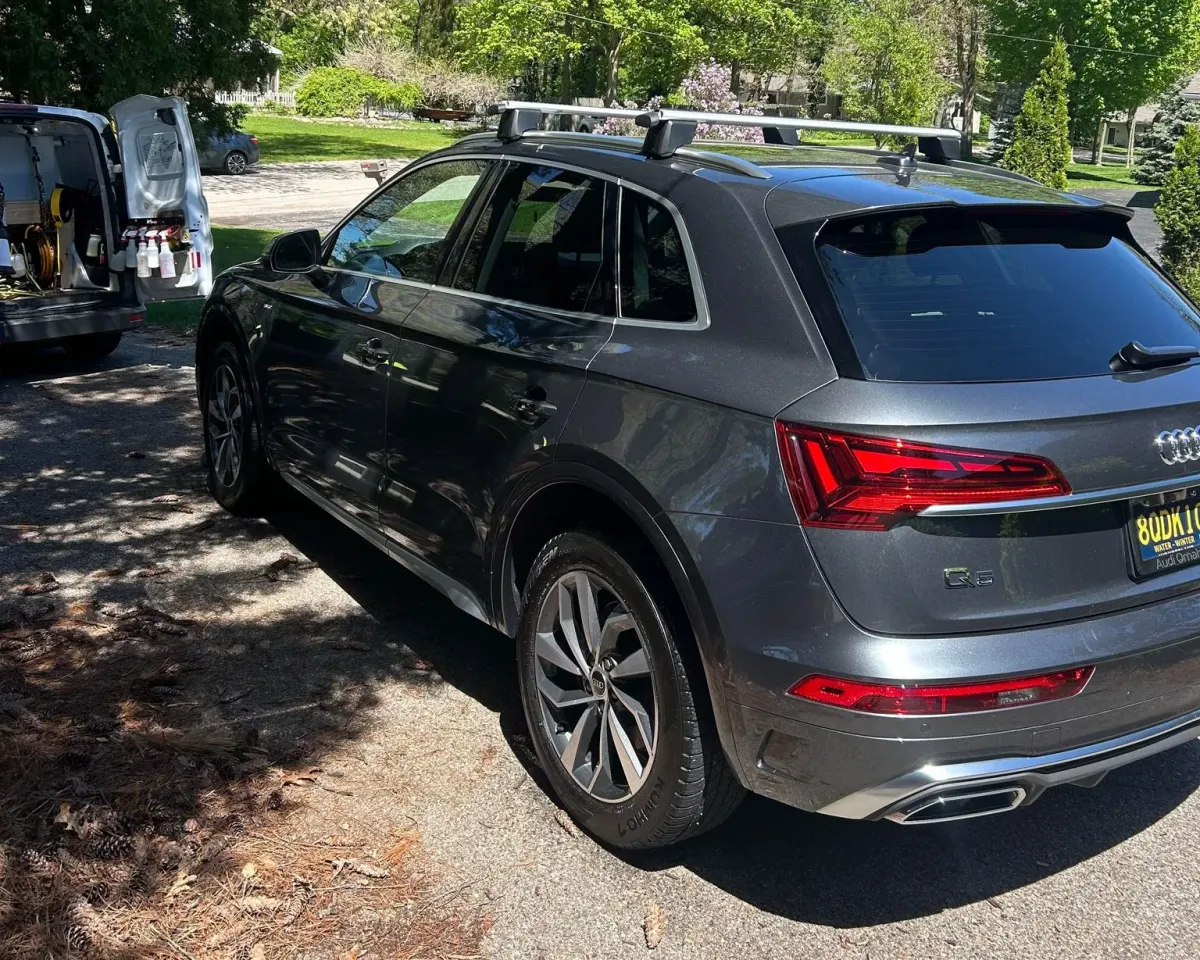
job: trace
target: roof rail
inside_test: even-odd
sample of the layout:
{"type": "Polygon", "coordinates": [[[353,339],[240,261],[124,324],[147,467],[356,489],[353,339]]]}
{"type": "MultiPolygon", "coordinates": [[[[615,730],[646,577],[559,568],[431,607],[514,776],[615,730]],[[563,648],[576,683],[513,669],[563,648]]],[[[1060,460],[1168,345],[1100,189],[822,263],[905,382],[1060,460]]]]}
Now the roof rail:
{"type": "Polygon", "coordinates": [[[951,128],[923,127],[842,121],[760,116],[745,114],[671,110],[646,110],[510,101],[493,104],[488,113],[500,115],[499,138],[506,141],[518,139],[525,133],[537,129],[543,117],[561,115],[629,118],[647,129],[642,152],[657,159],[673,156],[677,150],[690,144],[695,137],[698,125],[705,124],[763,128],[765,141],[770,144],[798,145],[798,131],[807,130],[850,132],[873,136],[916,137],[919,151],[929,160],[939,163],[960,158],[961,133],[951,128]]]}

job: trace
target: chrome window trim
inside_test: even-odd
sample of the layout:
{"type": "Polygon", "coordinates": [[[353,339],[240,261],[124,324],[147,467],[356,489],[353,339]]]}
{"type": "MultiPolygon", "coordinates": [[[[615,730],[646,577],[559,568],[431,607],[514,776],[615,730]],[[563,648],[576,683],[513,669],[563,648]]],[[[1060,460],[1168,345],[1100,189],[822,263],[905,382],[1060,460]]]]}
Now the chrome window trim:
{"type": "MultiPolygon", "coordinates": [[[[707,329],[711,323],[706,295],[690,235],[679,209],[672,201],[650,189],[617,176],[586,168],[580,165],[555,160],[544,164],[598,179],[615,185],[618,193],[617,208],[617,299],[615,316],[606,316],[580,311],[550,309],[518,301],[507,300],[439,284],[432,284],[348,271],[344,268],[323,266],[327,270],[339,270],[369,277],[383,283],[396,283],[424,287],[430,292],[434,291],[482,299],[502,305],[515,305],[528,310],[546,311],[559,315],[592,320],[598,319],[620,325],[676,330],[698,331],[707,329]],[[686,322],[640,320],[620,317],[619,263],[620,241],[619,237],[621,192],[625,187],[665,206],[671,215],[681,237],[697,310],[696,319],[686,322]]],[[[323,242],[322,256],[327,259],[331,251],[333,239],[346,223],[377,196],[398,180],[433,164],[469,160],[537,164],[536,158],[509,153],[470,153],[443,155],[412,161],[360,202],[329,233],[323,242]]]]}

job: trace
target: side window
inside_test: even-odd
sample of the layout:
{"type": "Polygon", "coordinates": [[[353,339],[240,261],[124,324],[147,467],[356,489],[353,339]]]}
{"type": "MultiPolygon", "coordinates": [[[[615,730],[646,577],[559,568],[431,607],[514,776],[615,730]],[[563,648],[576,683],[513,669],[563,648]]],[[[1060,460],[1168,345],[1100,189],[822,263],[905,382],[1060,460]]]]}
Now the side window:
{"type": "Polygon", "coordinates": [[[479,219],[473,236],[465,251],[454,283],[457,288],[551,308],[613,315],[614,311],[611,281],[604,254],[605,201],[606,187],[603,181],[562,169],[521,164],[504,177],[479,219]]]}
{"type": "Polygon", "coordinates": [[[664,206],[637,192],[623,188],[621,200],[620,243],[620,295],[621,317],[666,322],[687,322],[697,319],[697,308],[683,243],[673,217],[664,206]]]}
{"type": "Polygon", "coordinates": [[[475,186],[488,169],[487,161],[461,160],[434,164],[403,177],[371,200],[340,229],[331,248],[328,265],[386,277],[430,283],[435,282],[449,232],[475,186]]]}

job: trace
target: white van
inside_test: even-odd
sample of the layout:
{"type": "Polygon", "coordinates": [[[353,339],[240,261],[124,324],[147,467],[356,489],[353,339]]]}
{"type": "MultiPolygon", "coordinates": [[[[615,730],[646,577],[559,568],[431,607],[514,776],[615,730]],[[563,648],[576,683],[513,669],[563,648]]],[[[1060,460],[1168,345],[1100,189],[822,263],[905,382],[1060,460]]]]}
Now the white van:
{"type": "Polygon", "coordinates": [[[110,116],[59,107],[0,102],[0,345],[33,342],[56,342],[78,357],[98,357],[112,352],[125,330],[136,328],[145,318],[145,303],[207,296],[212,286],[212,236],[194,140],[182,98],[139,95],[115,105],[110,116]]]}

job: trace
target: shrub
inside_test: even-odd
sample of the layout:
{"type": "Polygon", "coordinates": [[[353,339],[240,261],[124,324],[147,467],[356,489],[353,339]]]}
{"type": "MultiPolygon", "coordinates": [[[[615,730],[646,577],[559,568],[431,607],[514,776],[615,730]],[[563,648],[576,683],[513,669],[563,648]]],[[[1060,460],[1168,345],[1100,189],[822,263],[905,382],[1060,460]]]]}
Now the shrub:
{"type": "Polygon", "coordinates": [[[1066,168],[1072,158],[1068,131],[1067,90],[1072,74],[1064,42],[1059,37],[1043,62],[1041,72],[1024,94],[1021,109],[1012,124],[1012,142],[1001,159],[1000,166],[1026,175],[1059,190],[1067,189],[1066,168]]]}
{"type": "Polygon", "coordinates": [[[506,98],[506,84],[488,76],[461,71],[447,62],[421,58],[408,49],[383,40],[366,41],[347,51],[340,59],[341,65],[395,84],[415,86],[420,92],[414,105],[445,109],[473,110],[480,105],[485,106],[506,98]]]}
{"type": "Polygon", "coordinates": [[[404,111],[413,109],[421,98],[421,87],[412,81],[391,82],[356,69],[345,67],[319,67],[309,72],[297,88],[296,99],[299,114],[310,117],[353,117],[361,115],[371,105],[404,111]]]}
{"type": "MultiPolygon", "coordinates": [[[[760,117],[763,110],[756,104],[742,104],[730,89],[731,70],[711,61],[698,67],[683,81],[677,100],[683,108],[708,112],[739,113],[760,117]]],[[[761,143],[765,140],[761,128],[710,124],[698,124],[696,139],[721,140],[761,143]]],[[[641,136],[645,131],[628,118],[610,118],[595,129],[597,133],[620,136],[641,136]]],[[[664,102],[661,97],[651,98],[644,109],[657,110],[664,102]]],[[[636,102],[628,101],[622,105],[627,108],[638,109],[636,102]]],[[[580,113],[586,113],[586,108],[580,107],[580,113]]]]}
{"type": "Polygon", "coordinates": [[[319,67],[310,71],[298,85],[296,93],[297,109],[301,115],[309,117],[353,117],[362,114],[376,82],[375,78],[354,69],[338,67],[319,67]]]}
{"type": "Polygon", "coordinates": [[[1166,178],[1155,212],[1162,231],[1161,256],[1164,264],[1195,298],[1200,292],[1196,285],[1200,277],[1200,127],[1193,125],[1187,127],[1176,144],[1174,152],[1174,166],[1166,178]]]}

